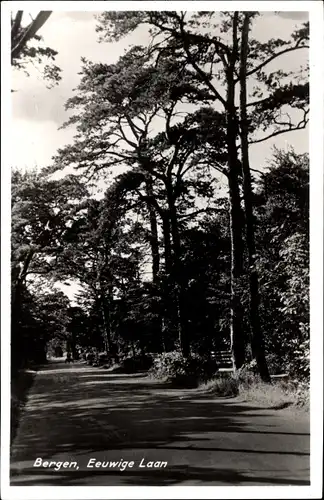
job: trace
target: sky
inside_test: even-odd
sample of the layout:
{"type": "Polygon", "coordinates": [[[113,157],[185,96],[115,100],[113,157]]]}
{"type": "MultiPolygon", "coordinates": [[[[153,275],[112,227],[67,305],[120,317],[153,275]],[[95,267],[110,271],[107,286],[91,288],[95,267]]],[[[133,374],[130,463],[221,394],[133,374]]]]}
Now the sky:
{"type": "MultiPolygon", "coordinates": [[[[145,44],[148,40],[146,28],[141,27],[133,34],[117,43],[98,43],[98,36],[95,30],[96,22],[93,12],[54,12],[39,33],[43,36],[46,45],[56,50],[58,54],[55,62],[62,70],[62,81],[52,89],[47,88],[40,70],[33,66],[29,68],[30,76],[21,71],[12,71],[12,88],[16,91],[11,94],[12,103],[11,150],[11,167],[18,167],[22,169],[41,168],[50,164],[52,157],[58,149],[72,142],[75,131],[73,128],[58,130],[68,116],[64,108],[65,101],[73,95],[73,90],[80,82],[81,56],[96,62],[114,63],[131,44],[145,44]]],[[[263,15],[256,24],[252,34],[260,41],[265,41],[271,38],[287,38],[294,27],[307,19],[307,13],[297,12],[285,12],[275,16],[272,12],[263,15]]],[[[262,170],[272,155],[272,147],[287,148],[290,144],[300,153],[308,151],[308,129],[284,135],[251,147],[250,154],[251,168],[262,170]]],[[[295,69],[307,61],[307,50],[301,50],[280,58],[283,69],[295,69]]],[[[75,284],[71,287],[60,287],[73,299],[76,289],[75,284]]]]}

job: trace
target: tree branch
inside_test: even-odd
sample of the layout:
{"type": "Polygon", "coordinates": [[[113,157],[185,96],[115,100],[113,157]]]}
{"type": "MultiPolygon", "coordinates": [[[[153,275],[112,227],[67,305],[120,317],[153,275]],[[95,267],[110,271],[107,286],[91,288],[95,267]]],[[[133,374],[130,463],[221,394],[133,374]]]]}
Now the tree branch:
{"type": "Polygon", "coordinates": [[[253,101],[249,103],[247,103],[246,107],[255,106],[263,103],[269,101],[269,100],[271,97],[269,96],[267,97],[257,101],[253,101]]]}
{"type": "Polygon", "coordinates": [[[126,115],[126,119],[133,134],[137,141],[139,140],[139,133],[141,133],[143,132],[140,128],[136,126],[128,115],[126,115]]]}
{"type": "Polygon", "coordinates": [[[182,220],[186,218],[195,216],[200,214],[201,213],[216,212],[220,212],[224,211],[227,212],[227,209],[224,208],[208,207],[207,208],[198,210],[189,214],[179,215],[178,218],[182,220]]]}
{"type": "Polygon", "coordinates": [[[154,207],[161,217],[163,217],[163,211],[154,198],[149,196],[144,195],[138,190],[140,189],[135,189],[135,191],[138,195],[142,201],[149,204],[154,207]]]}
{"type": "Polygon", "coordinates": [[[135,149],[137,146],[137,144],[127,138],[123,130],[121,122],[121,118],[120,118],[118,123],[119,127],[119,129],[123,138],[125,142],[133,148],[135,149]]]}
{"type": "Polygon", "coordinates": [[[307,110],[308,111],[304,111],[305,115],[303,120],[300,121],[297,125],[293,126],[292,125],[286,128],[281,130],[277,130],[270,134],[266,136],[256,140],[249,141],[249,144],[254,144],[263,142],[273,137],[280,135],[284,133],[300,130],[304,129],[307,125],[309,120],[306,118],[309,111],[307,110]]]}
{"type": "Polygon", "coordinates": [[[11,40],[12,44],[14,42],[17,35],[20,27],[21,27],[21,23],[23,15],[23,11],[18,11],[14,20],[11,31],[11,40]]]}
{"type": "Polygon", "coordinates": [[[225,176],[228,177],[228,173],[224,167],[220,164],[216,163],[218,164],[212,164],[208,166],[212,168],[213,168],[225,176]]]}
{"type": "Polygon", "coordinates": [[[184,30],[184,24],[183,20],[179,18],[179,22],[180,28],[183,44],[184,49],[187,55],[189,61],[197,73],[208,87],[213,93],[216,97],[223,105],[226,110],[227,105],[226,101],[215,88],[210,81],[208,77],[205,72],[201,69],[195,61],[190,51],[189,46],[187,39],[188,35],[184,30]]]}
{"type": "Polygon", "coordinates": [[[40,11],[35,20],[25,29],[20,39],[17,43],[11,50],[11,59],[12,61],[20,56],[21,52],[26,45],[30,39],[32,39],[45,23],[51,15],[52,11],[40,11]]]}
{"type": "Polygon", "coordinates": [[[297,41],[297,44],[293,47],[288,48],[281,51],[275,54],[251,70],[247,72],[246,76],[250,76],[258,71],[271,62],[278,57],[286,53],[287,53],[300,49],[305,48],[309,48],[309,46],[307,45],[300,46],[297,41]]]}
{"type": "Polygon", "coordinates": [[[172,170],[176,160],[180,147],[180,145],[178,141],[175,145],[173,154],[171,159],[167,168],[167,178],[169,178],[171,176],[172,170]]]}

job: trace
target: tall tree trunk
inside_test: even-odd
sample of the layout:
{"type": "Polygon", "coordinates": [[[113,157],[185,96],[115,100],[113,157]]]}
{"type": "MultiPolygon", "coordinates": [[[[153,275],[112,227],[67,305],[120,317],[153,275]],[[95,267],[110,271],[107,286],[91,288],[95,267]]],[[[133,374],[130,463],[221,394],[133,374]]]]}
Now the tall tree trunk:
{"type": "Polygon", "coordinates": [[[104,328],[104,337],[105,345],[107,353],[112,353],[111,329],[110,324],[110,313],[109,308],[107,308],[105,293],[101,287],[100,296],[100,303],[103,322],[104,328]]]}
{"type": "MultiPolygon", "coordinates": [[[[148,203],[147,205],[149,213],[150,223],[150,231],[151,229],[150,241],[152,256],[152,269],[153,283],[157,284],[158,280],[160,263],[159,251],[158,232],[156,212],[152,204],[148,203]]],[[[150,176],[146,181],[146,193],[149,198],[154,198],[152,178],[150,176]]]]}
{"type": "Polygon", "coordinates": [[[262,379],[267,382],[271,381],[265,355],[263,333],[261,329],[261,325],[259,311],[260,296],[259,291],[259,283],[255,257],[256,253],[255,234],[255,225],[253,211],[253,195],[250,170],[248,142],[247,97],[246,81],[249,28],[249,13],[245,13],[242,32],[240,71],[240,120],[242,161],[243,179],[243,189],[245,210],[246,228],[246,238],[248,255],[249,271],[250,301],[250,312],[249,316],[252,339],[252,353],[257,362],[259,372],[262,379]]]}
{"type": "Polygon", "coordinates": [[[171,237],[171,226],[170,222],[169,215],[166,211],[163,216],[162,225],[163,223],[163,229],[164,249],[164,253],[165,271],[167,274],[171,274],[172,266],[172,260],[171,237]]]}
{"type": "Polygon", "coordinates": [[[177,214],[172,194],[169,192],[168,201],[171,225],[171,229],[173,245],[173,273],[178,306],[178,337],[182,354],[185,357],[189,356],[190,352],[190,348],[188,332],[188,322],[186,314],[184,273],[182,272],[181,248],[179,231],[177,214]]]}
{"type": "Polygon", "coordinates": [[[32,259],[34,255],[34,251],[30,250],[28,253],[26,258],[20,271],[16,273],[15,280],[15,284],[13,288],[13,291],[11,299],[11,308],[15,310],[16,304],[16,299],[22,286],[25,284],[27,275],[32,259]]]}
{"type": "MultiPolygon", "coordinates": [[[[157,218],[157,214],[156,209],[152,203],[147,203],[148,213],[149,211],[150,229],[150,242],[152,258],[152,281],[155,286],[155,291],[160,290],[159,283],[160,260],[159,249],[158,229],[157,218]]],[[[161,350],[165,352],[165,343],[163,333],[163,317],[159,314],[155,320],[153,328],[157,336],[160,340],[160,346],[161,350]]],[[[150,175],[146,180],[146,194],[148,199],[154,199],[153,182],[152,178],[150,175]]]]}
{"type": "Polygon", "coordinates": [[[77,359],[76,342],[76,336],[74,331],[71,335],[71,346],[70,344],[73,359],[75,360],[77,359]]]}
{"type": "Polygon", "coordinates": [[[240,196],[239,181],[239,176],[240,172],[236,141],[238,133],[238,128],[235,104],[235,89],[234,76],[237,48],[238,13],[235,11],[233,21],[233,48],[232,59],[227,70],[227,107],[226,111],[227,123],[227,130],[226,135],[227,139],[228,159],[228,173],[230,208],[231,257],[231,315],[230,319],[231,341],[232,352],[236,369],[240,368],[245,362],[245,342],[243,326],[243,313],[241,303],[241,298],[240,281],[243,274],[243,251],[244,251],[242,234],[243,232],[243,221],[240,196]]]}
{"type": "Polygon", "coordinates": [[[165,280],[163,294],[164,309],[162,331],[162,344],[165,350],[169,351],[174,349],[174,328],[175,316],[173,296],[172,277],[172,259],[171,236],[171,227],[169,213],[165,211],[162,217],[162,223],[164,246],[164,260],[165,280]]]}
{"type": "MultiPolygon", "coordinates": [[[[245,363],[245,334],[243,328],[243,313],[240,298],[241,298],[240,279],[243,274],[243,220],[240,202],[240,197],[239,174],[240,170],[237,151],[236,141],[238,134],[238,120],[236,115],[235,100],[235,80],[236,76],[235,71],[238,58],[238,35],[239,13],[234,11],[233,20],[233,44],[231,53],[227,62],[224,62],[224,70],[226,74],[227,96],[225,101],[220,95],[207,74],[199,67],[190,51],[189,42],[190,37],[184,32],[184,22],[180,18],[180,30],[183,42],[183,46],[187,56],[188,61],[193,67],[200,78],[215,95],[218,100],[223,104],[226,112],[227,122],[227,137],[229,194],[231,209],[230,208],[231,242],[231,313],[230,317],[231,345],[235,368],[239,368],[245,363]]],[[[221,58],[224,60],[224,53],[221,58]]]]}

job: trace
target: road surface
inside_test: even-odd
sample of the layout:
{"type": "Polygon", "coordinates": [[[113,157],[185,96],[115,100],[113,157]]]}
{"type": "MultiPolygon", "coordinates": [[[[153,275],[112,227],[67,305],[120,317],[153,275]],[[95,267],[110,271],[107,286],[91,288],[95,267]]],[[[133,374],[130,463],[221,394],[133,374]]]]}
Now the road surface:
{"type": "Polygon", "coordinates": [[[242,486],[247,485],[309,485],[309,420],[306,414],[289,411],[261,408],[250,403],[240,403],[237,399],[215,398],[186,390],[169,389],[142,375],[130,375],[110,374],[105,370],[78,364],[51,363],[36,374],[11,452],[11,485],[103,486],[188,485],[242,486]]]}

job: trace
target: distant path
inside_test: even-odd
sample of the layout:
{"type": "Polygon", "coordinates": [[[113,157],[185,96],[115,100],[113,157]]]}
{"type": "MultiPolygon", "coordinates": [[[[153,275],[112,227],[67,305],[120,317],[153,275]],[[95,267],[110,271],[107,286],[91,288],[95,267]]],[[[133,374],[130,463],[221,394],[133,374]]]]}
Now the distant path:
{"type": "Polygon", "coordinates": [[[109,374],[105,371],[80,364],[49,363],[45,368],[37,373],[12,449],[11,470],[11,485],[55,485],[59,486],[80,485],[309,485],[309,423],[306,415],[293,416],[290,412],[265,409],[231,399],[196,396],[188,391],[166,389],[145,377],[109,374]],[[120,472],[113,469],[86,468],[91,457],[101,461],[134,461],[134,467],[120,472]],[[38,457],[50,461],[76,461],[80,469],[69,469],[37,468],[32,465],[38,457]],[[142,459],[146,462],[167,462],[167,467],[152,469],[137,467],[142,459]]]}

